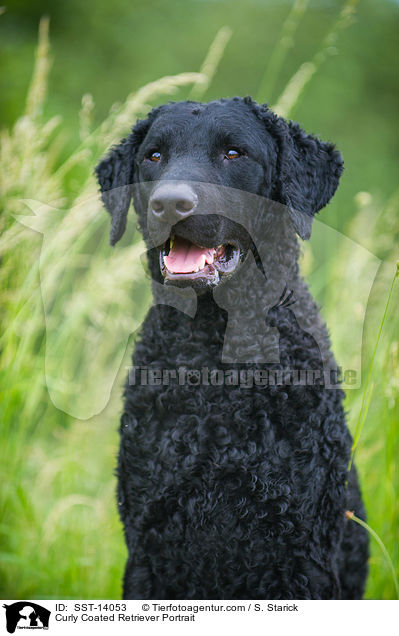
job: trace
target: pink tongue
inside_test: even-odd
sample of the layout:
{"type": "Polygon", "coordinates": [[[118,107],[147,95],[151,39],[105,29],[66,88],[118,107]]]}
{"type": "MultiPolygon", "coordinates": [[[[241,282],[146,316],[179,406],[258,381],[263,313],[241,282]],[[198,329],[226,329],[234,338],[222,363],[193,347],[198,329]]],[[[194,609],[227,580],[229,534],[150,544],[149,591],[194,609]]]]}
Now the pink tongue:
{"type": "Polygon", "coordinates": [[[168,270],[173,273],[189,273],[198,271],[204,268],[206,263],[213,263],[215,250],[211,248],[202,248],[185,239],[179,237],[175,237],[174,244],[168,255],[164,257],[165,264],[168,270]]]}

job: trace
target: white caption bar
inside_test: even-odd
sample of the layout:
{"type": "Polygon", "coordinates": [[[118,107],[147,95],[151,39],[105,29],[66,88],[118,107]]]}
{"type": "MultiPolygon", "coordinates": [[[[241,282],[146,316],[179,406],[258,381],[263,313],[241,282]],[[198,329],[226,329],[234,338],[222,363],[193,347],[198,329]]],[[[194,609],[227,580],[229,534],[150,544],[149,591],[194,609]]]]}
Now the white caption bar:
{"type": "Polygon", "coordinates": [[[385,629],[391,632],[391,626],[396,625],[399,608],[399,601],[191,601],[112,601],[106,600],[80,601],[68,600],[50,601],[11,600],[2,602],[1,632],[27,636],[34,630],[37,636],[55,634],[147,634],[175,634],[179,630],[186,633],[203,635],[203,629],[220,630],[233,629],[235,633],[250,629],[256,634],[290,635],[295,634],[333,636],[350,632],[373,636],[385,629]]]}

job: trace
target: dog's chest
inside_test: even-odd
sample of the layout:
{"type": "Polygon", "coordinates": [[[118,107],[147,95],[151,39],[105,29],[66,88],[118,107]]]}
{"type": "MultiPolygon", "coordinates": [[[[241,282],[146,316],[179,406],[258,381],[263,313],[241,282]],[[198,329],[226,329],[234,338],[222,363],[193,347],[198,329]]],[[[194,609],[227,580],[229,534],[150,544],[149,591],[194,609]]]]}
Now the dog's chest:
{"type": "Polygon", "coordinates": [[[293,499],[309,495],[313,487],[309,482],[310,461],[319,450],[311,429],[306,431],[301,422],[301,408],[297,408],[294,420],[288,421],[294,414],[287,409],[286,395],[269,395],[257,388],[173,386],[165,387],[134,387],[136,410],[145,403],[148,407],[147,413],[137,412],[136,426],[122,429],[122,445],[126,447],[130,455],[132,485],[138,499],[142,484],[146,483],[146,497],[168,507],[169,514],[172,510],[190,511],[190,519],[196,518],[198,523],[204,522],[206,516],[213,518],[233,509],[237,518],[248,509],[271,519],[289,508],[293,499]]]}

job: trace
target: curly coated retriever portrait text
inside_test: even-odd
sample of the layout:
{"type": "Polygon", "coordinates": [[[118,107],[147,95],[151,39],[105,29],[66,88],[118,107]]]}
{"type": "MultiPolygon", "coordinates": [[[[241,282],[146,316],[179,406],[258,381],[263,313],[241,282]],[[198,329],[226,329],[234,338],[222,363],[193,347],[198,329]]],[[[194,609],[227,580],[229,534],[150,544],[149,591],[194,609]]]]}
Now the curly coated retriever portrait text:
{"type": "Polygon", "coordinates": [[[154,109],[99,164],[96,170],[105,206],[111,216],[111,244],[115,244],[125,232],[128,210],[132,199],[146,244],[154,298],[135,346],[132,371],[126,383],[118,465],[118,503],[128,549],[123,596],[128,599],[352,599],[363,596],[367,572],[368,542],[366,530],[345,517],[346,509],[365,519],[355,468],[348,470],[352,440],[346,425],[340,383],[326,328],[297,264],[301,240],[310,238],[313,217],[333,196],[343,169],[341,156],[331,143],[325,143],[246,97],[204,102],[169,103],[154,109]]]}

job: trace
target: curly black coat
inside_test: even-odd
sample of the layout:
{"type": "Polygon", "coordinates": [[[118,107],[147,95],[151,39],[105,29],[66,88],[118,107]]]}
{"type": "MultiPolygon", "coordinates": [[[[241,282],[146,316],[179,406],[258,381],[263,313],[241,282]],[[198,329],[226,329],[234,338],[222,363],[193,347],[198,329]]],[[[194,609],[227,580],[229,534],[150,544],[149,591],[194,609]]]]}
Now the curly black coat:
{"type": "MultiPolygon", "coordinates": [[[[124,578],[124,598],[161,599],[349,599],[362,597],[367,573],[368,542],[365,530],[345,518],[347,508],[365,517],[354,468],[348,473],[351,441],[342,404],[344,395],[339,386],[328,388],[322,374],[316,375],[311,383],[256,384],[243,386],[233,382],[161,382],[126,384],[118,469],[118,499],[129,555],[124,578]]],[[[163,300],[150,309],[135,348],[133,365],[154,370],[189,369],[305,371],[335,367],[328,336],[316,305],[298,271],[298,236],[309,238],[313,215],[327,203],[337,187],[343,160],[333,146],[304,133],[298,125],[286,121],[246,97],[205,103],[184,102],[157,107],[96,167],[104,203],[112,217],[111,244],[122,236],[132,195],[149,251],[148,258],[155,291],[164,284],[181,296],[195,289],[196,315],[163,300]],[[171,234],[206,248],[229,244],[239,255],[239,264],[230,276],[218,274],[173,276],[161,264],[171,234]],[[277,329],[278,362],[261,364],[277,329]],[[233,206],[224,188],[238,198],[233,206]]]]}

